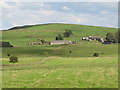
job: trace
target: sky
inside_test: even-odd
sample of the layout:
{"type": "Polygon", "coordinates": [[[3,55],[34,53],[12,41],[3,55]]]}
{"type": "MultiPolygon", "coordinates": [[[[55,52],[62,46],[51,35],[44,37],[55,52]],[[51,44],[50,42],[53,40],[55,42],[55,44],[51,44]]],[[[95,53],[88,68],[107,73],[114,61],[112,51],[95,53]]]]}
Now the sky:
{"type": "Polygon", "coordinates": [[[53,23],[66,23],[75,24],[90,25],[94,26],[113,27],[118,27],[118,2],[9,2],[1,1],[0,4],[0,14],[1,20],[0,25],[2,25],[0,28],[0,30],[7,29],[17,26],[30,25],[36,24],[53,23]]]}

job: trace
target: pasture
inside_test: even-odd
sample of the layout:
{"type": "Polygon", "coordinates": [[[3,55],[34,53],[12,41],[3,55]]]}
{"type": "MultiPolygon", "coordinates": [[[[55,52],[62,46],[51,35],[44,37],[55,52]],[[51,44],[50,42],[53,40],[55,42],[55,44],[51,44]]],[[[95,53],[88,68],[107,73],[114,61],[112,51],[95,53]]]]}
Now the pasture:
{"type": "MultiPolygon", "coordinates": [[[[6,88],[117,88],[118,86],[118,69],[117,71],[118,62],[116,57],[111,57],[91,58],[93,57],[85,58],[65,58],[57,57],[39,58],[32,57],[30,58],[20,58],[19,63],[13,64],[14,66],[5,66],[3,68],[3,87],[6,88]],[[30,63],[28,64],[27,64],[27,60],[30,63]],[[24,64],[25,59],[26,61],[24,64]],[[18,65],[19,66],[16,66],[14,65],[18,65]]],[[[7,58],[3,58],[4,61],[3,64],[9,65],[8,63],[4,63],[9,60],[7,58]]]]}
{"type": "Polygon", "coordinates": [[[2,48],[2,71],[3,75],[2,76],[3,88],[118,88],[118,44],[111,44],[105,45],[100,42],[94,41],[96,42],[83,41],[79,40],[83,37],[88,36],[100,36],[104,38],[105,38],[105,35],[109,32],[115,32],[118,30],[114,28],[99,27],[93,26],[80,25],[64,24],[50,24],[48,25],[37,25],[25,28],[19,29],[15,29],[7,31],[2,31],[2,35],[3,41],[7,41],[11,43],[14,47],[12,48],[2,48]],[[39,42],[38,38],[44,39],[46,41],[51,41],[55,40],[55,36],[59,33],[63,33],[66,29],[71,29],[74,35],[68,38],[63,38],[66,40],[77,41],[78,43],[77,44],[67,45],[28,45],[29,42],[34,42],[32,41],[39,42]],[[12,56],[17,56],[19,61],[18,63],[10,63],[7,54],[14,55],[12,56]],[[95,53],[99,53],[99,57],[93,57],[94,52],[95,53]],[[47,55],[44,54],[47,53],[47,55]]]}

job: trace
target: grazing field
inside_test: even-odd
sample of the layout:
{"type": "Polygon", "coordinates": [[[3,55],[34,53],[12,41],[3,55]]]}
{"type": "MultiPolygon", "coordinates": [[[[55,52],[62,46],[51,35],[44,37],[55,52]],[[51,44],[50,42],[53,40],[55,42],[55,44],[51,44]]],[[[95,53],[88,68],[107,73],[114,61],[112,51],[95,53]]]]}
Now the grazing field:
{"type": "Polygon", "coordinates": [[[47,25],[37,25],[25,28],[19,29],[15,29],[7,31],[3,31],[2,34],[3,34],[2,38],[4,41],[8,41],[12,44],[17,47],[26,46],[27,46],[28,42],[39,41],[38,38],[44,39],[46,41],[51,41],[55,40],[55,35],[56,37],[58,33],[62,33],[66,30],[64,29],[68,29],[72,30],[73,34],[74,35],[68,38],[63,38],[66,40],[77,41],[79,42],[82,37],[89,36],[100,36],[105,38],[105,35],[109,32],[115,32],[119,29],[112,28],[102,27],[90,26],[84,25],[68,24],[49,24],[47,25]]]}
{"type": "Polygon", "coordinates": [[[79,40],[83,37],[90,36],[100,36],[104,38],[105,38],[105,35],[109,32],[115,32],[118,30],[114,28],[99,27],[93,26],[78,25],[66,24],[50,24],[46,25],[41,25],[29,26],[24,28],[18,29],[14,29],[6,31],[2,31],[2,41],[6,41],[11,42],[9,43],[15,47],[10,48],[6,47],[2,49],[2,69],[3,77],[2,75],[3,88],[118,88],[118,44],[109,44],[105,45],[100,42],[95,41],[91,42],[87,41],[83,41],[79,40]],[[66,29],[71,29],[74,35],[68,38],[63,38],[66,40],[77,41],[78,43],[77,44],[67,45],[46,45],[48,44],[42,45],[28,45],[29,42],[39,42],[38,38],[46,40],[47,41],[51,41],[55,40],[55,36],[59,33],[63,33],[66,29]],[[19,61],[18,63],[10,63],[9,60],[8,53],[12,56],[17,56],[19,61]],[[99,54],[99,56],[97,57],[93,57],[94,52],[99,54]]]}
{"type": "MultiPolygon", "coordinates": [[[[30,58],[20,58],[20,62],[16,64],[13,64],[14,66],[5,66],[3,68],[3,87],[6,88],[117,88],[118,86],[118,69],[117,71],[118,62],[116,57],[104,57],[96,58],[92,57],[86,58],[67,58],[57,57],[39,58],[32,57],[30,58]],[[23,65],[24,60],[29,61],[29,64],[26,63],[26,61],[23,65]],[[19,66],[16,66],[14,65],[18,65],[19,66]]],[[[8,59],[7,58],[3,58],[3,60],[8,61],[8,59]]],[[[4,62],[3,62],[3,64],[9,64],[4,62]]]]}
{"type": "Polygon", "coordinates": [[[99,56],[102,57],[117,56],[118,50],[118,46],[117,44],[105,45],[102,44],[98,42],[84,43],[86,42],[80,42],[80,43],[72,45],[50,45],[32,46],[24,47],[26,46],[19,47],[7,48],[3,48],[3,57],[8,57],[7,54],[16,55],[14,56],[23,57],[45,57],[44,54],[46,51],[48,54],[48,56],[54,56],[69,57],[93,57],[94,52],[95,53],[99,53],[99,56]],[[69,51],[72,51],[70,54],[69,51]]]}

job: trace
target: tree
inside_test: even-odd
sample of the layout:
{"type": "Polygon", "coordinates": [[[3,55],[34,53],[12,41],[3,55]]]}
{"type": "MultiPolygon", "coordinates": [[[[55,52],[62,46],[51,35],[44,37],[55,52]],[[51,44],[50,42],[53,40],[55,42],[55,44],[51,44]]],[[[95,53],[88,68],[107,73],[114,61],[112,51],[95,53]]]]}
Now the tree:
{"type": "Polygon", "coordinates": [[[120,30],[118,30],[118,43],[120,43],[120,30]]]}
{"type": "Polygon", "coordinates": [[[58,34],[58,37],[57,35],[55,39],[58,40],[63,40],[63,36],[60,34],[58,34]]]}
{"type": "Polygon", "coordinates": [[[117,39],[114,33],[109,33],[111,32],[107,33],[106,38],[106,40],[112,43],[116,43],[117,41],[117,39]]]}
{"type": "Polygon", "coordinates": [[[46,41],[42,39],[43,40],[40,40],[42,44],[46,41]]]}
{"type": "Polygon", "coordinates": [[[73,35],[72,31],[68,29],[66,29],[64,33],[63,32],[64,37],[71,37],[69,36],[73,35]]]}
{"type": "Polygon", "coordinates": [[[112,43],[120,43],[120,30],[117,31],[119,32],[111,33],[107,33],[106,38],[106,40],[112,43]]]}
{"type": "Polygon", "coordinates": [[[116,37],[118,43],[120,43],[120,30],[117,30],[119,31],[115,33],[115,37],[116,37]]]}

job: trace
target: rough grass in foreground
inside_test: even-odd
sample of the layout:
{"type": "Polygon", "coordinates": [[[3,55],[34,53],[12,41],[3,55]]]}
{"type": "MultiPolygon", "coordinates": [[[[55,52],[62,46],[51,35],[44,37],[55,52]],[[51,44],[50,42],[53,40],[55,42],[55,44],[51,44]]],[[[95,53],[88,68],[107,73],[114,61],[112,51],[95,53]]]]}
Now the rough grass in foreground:
{"type": "MultiPolygon", "coordinates": [[[[3,69],[3,87],[6,88],[118,88],[118,69],[117,71],[118,64],[117,57],[112,57],[88,58],[68,58],[56,57],[38,58],[32,57],[34,58],[30,58],[31,63],[30,67],[29,65],[23,66],[4,66],[3,69]],[[41,64],[41,59],[45,60],[41,64]],[[33,62],[35,59],[37,63],[33,62]]],[[[22,65],[22,59],[24,62],[24,58],[19,58],[21,59],[20,65],[21,63],[22,65]]],[[[29,58],[25,58],[27,60],[29,60],[29,58]]]]}

